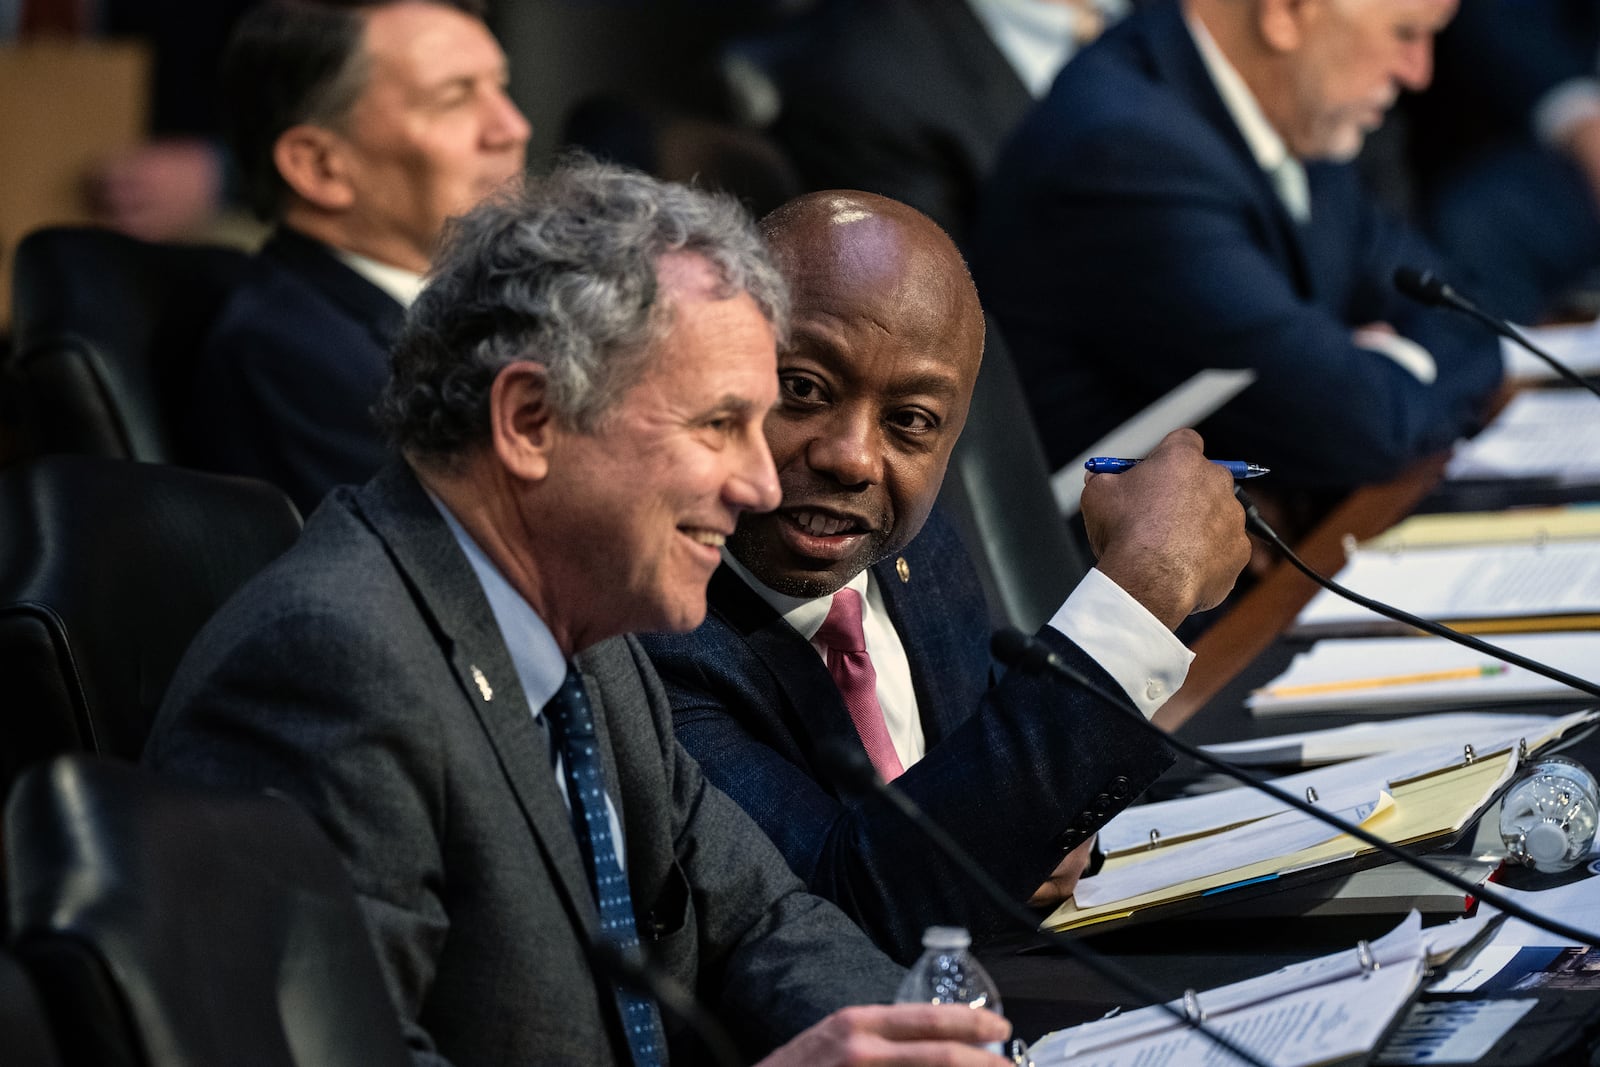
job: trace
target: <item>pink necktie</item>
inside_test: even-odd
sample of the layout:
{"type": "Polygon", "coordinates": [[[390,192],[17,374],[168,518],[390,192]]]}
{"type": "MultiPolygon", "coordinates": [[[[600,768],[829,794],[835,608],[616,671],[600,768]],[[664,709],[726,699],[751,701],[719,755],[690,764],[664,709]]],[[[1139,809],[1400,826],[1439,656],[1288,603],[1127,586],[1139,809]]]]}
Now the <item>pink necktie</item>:
{"type": "Polygon", "coordinates": [[[826,664],[873,766],[884,780],[893,780],[904,771],[889,735],[883,713],[876,696],[876,673],[866,651],[859,594],[845,587],[835,594],[827,617],[814,639],[826,648],[826,664]]]}

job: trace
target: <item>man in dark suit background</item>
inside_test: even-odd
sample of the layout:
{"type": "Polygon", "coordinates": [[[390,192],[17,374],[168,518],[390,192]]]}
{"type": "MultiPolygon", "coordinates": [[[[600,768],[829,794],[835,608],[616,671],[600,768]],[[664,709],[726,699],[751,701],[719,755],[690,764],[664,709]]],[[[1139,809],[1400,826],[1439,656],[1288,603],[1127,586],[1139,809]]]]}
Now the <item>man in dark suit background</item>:
{"type": "MultiPolygon", "coordinates": [[[[646,636],[643,642],[667,686],[679,738],[713,782],[750,812],[813,891],[837,901],[891,955],[912,960],[927,924],[962,922],[980,939],[1007,929],[1005,916],[885,804],[855,796],[825,755],[830,740],[857,745],[1020,901],[1055,903],[1071,892],[1093,833],[1168,767],[1173,757],[1121,710],[1082,690],[1014,672],[997,681],[989,653],[988,617],[978,579],[952,528],[933,508],[952,448],[963,427],[983,348],[983,317],[973,285],[953,244],[929,219],[905,205],[866,193],[829,192],[801,197],[762,223],[794,295],[794,338],[779,354],[780,403],[765,426],[784,492],[777,511],[744,515],[710,584],[708,620],[693,633],[646,636]]],[[[1189,614],[1222,600],[1250,552],[1228,476],[1202,456],[1198,437],[1183,430],[1127,475],[1093,477],[1084,490],[1084,515],[1099,562],[1039,636],[1060,655],[1110,689],[1121,688],[1150,715],[1181,682],[1191,657],[1170,631],[1189,614]]]]}
{"type": "Polygon", "coordinates": [[[277,227],[222,311],[202,353],[191,404],[189,430],[194,451],[219,470],[264,478],[282,487],[307,512],[336,484],[363,481],[377,469],[386,454],[370,412],[387,375],[388,350],[446,221],[522,171],[529,126],[505,94],[506,60],[472,4],[447,0],[275,0],[244,16],[222,64],[228,129],[250,206],[277,227]]]}
{"type": "Polygon", "coordinates": [[[964,246],[976,212],[979,188],[1006,137],[1072,54],[1098,31],[1108,10],[1119,11],[1126,4],[1109,0],[876,0],[834,3],[822,10],[809,40],[779,67],[783,109],[773,132],[789,152],[809,189],[856,188],[896,198],[928,214],[964,246]]]}
{"type": "Polygon", "coordinates": [[[1015,356],[1051,460],[1061,464],[1200,369],[1252,368],[1257,381],[1200,427],[1213,450],[1271,466],[1273,488],[1337,491],[1390,477],[1411,459],[1442,449],[1476,428],[1501,375],[1498,343],[1475,324],[1411,304],[1392,290],[1396,266],[1437,267],[1440,259],[1418,236],[1380,214],[1346,164],[1401,90],[1420,88],[1430,79],[1431,38],[1456,9],[1453,0],[1156,0],[1114,28],[1072,62],[1006,148],[981,203],[974,264],[981,290],[1015,356]]]}
{"type": "Polygon", "coordinates": [[[525,194],[483,204],[456,228],[397,348],[382,415],[403,454],[362,489],[340,488],[311,519],[299,543],[212,619],[180,666],[146,753],[155,768],[196,780],[276,788],[306,806],[345,856],[416,1063],[481,1067],[541,1063],[660,1063],[662,1034],[680,1062],[698,1062],[686,1035],[590,964],[590,940],[649,941],[651,957],[710,1006],[754,1054],[788,1041],[769,1062],[821,1067],[855,1056],[890,1063],[1002,1064],[971,1044],[1003,1039],[1008,1026],[993,1014],[950,1005],[842,1006],[888,999],[901,975],[833,906],[806,893],[756,826],[708,782],[674,739],[664,692],[628,629],[690,629],[705,615],[705,585],[740,512],[774,507],[780,491],[761,423],[776,398],[775,339],[785,334],[788,297],[752,225],[736,204],[608,166],[563,168],[525,194]]]}

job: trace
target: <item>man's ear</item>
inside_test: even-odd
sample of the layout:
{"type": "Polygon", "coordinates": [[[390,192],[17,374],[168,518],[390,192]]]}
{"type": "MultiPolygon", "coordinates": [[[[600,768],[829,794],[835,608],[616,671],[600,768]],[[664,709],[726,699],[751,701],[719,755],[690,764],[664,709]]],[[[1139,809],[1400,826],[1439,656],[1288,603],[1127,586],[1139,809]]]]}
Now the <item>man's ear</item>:
{"type": "Polygon", "coordinates": [[[509,364],[498,373],[492,385],[489,406],[490,428],[493,449],[503,466],[515,476],[531,481],[543,480],[549,472],[552,454],[559,432],[548,396],[548,371],[543,364],[521,359],[509,364]]]}
{"type": "Polygon", "coordinates": [[[355,201],[355,189],[350,179],[348,163],[344,156],[344,145],[338,134],[320,126],[301,124],[284,131],[274,144],[273,159],[279,174],[297,196],[323,211],[336,212],[347,210],[355,201]]]}
{"type": "Polygon", "coordinates": [[[1260,0],[1258,15],[1258,29],[1263,39],[1270,49],[1279,53],[1291,53],[1299,50],[1306,36],[1308,20],[1317,18],[1326,0],[1260,0]]]}

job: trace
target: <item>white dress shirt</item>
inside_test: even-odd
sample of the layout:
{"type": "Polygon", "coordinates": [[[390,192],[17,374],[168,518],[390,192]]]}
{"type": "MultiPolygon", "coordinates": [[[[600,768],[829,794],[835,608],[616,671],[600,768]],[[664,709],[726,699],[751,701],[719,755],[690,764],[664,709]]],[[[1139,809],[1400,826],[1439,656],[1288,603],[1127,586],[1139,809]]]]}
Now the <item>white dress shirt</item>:
{"type": "MultiPolygon", "coordinates": [[[[1183,682],[1194,654],[1128,593],[1098,570],[1090,570],[1048,624],[1072,640],[1105,670],[1149,718],[1183,682]]],[[[926,746],[905,647],[890,620],[874,575],[867,569],[846,585],[861,595],[865,644],[877,676],[877,697],[902,767],[908,768],[925,754],[926,746]]],[[[807,599],[791,597],[766,587],[724,548],[722,560],[826,659],[826,649],[813,640],[831,608],[832,596],[807,599]]]]}
{"type": "Polygon", "coordinates": [[[416,272],[386,264],[358,254],[341,249],[334,249],[335,255],[350,268],[392,297],[404,308],[409,308],[425,286],[425,276],[416,272]]]}

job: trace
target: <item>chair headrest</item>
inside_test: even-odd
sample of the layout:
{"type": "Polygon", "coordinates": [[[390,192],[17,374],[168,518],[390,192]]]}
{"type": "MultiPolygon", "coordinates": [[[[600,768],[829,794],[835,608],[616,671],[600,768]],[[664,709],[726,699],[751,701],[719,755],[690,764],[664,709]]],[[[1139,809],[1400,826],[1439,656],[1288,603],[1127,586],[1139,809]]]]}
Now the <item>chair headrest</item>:
{"type": "Polygon", "coordinates": [[[297,512],[280,490],[260,482],[150,464],[70,456],[51,456],[0,471],[0,542],[9,547],[0,557],[0,675],[14,679],[24,694],[53,694],[71,707],[35,708],[33,714],[70,716],[79,735],[76,746],[136,759],[176,664],[197,630],[235,589],[293,543],[301,524],[297,512]]]}
{"type": "Polygon", "coordinates": [[[397,1024],[345,866],[308,815],[288,800],[266,794],[217,790],[168,780],[117,761],[73,754],[34,769],[20,779],[5,810],[5,851],[10,876],[9,913],[17,953],[26,961],[49,953],[51,943],[70,938],[83,956],[98,957],[121,993],[147,1062],[176,1067],[221,1063],[357,1065],[407,1063],[397,1024]]]}

